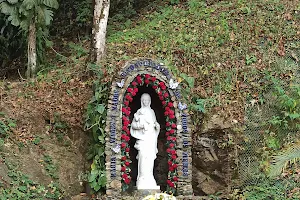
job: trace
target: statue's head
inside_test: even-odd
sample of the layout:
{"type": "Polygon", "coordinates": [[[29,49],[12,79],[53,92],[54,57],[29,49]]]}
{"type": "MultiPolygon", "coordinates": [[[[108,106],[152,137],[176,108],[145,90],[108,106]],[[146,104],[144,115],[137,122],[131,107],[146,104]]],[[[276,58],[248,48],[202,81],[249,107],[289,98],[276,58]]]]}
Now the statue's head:
{"type": "Polygon", "coordinates": [[[151,98],[149,94],[148,93],[144,93],[143,95],[142,93],[141,100],[141,107],[150,107],[151,102],[151,98]]]}

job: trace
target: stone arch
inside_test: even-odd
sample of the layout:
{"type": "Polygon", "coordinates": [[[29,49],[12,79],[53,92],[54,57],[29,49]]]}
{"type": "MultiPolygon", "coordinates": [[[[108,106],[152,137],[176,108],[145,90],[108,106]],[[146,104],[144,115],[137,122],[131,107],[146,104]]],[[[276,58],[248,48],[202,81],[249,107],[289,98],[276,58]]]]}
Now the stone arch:
{"type": "Polygon", "coordinates": [[[139,86],[146,84],[151,87],[157,92],[160,99],[164,104],[164,108],[170,107],[174,112],[174,116],[171,116],[172,112],[168,112],[167,118],[170,122],[175,123],[176,127],[172,124],[171,130],[168,128],[169,137],[166,144],[173,148],[168,148],[168,159],[173,162],[168,162],[169,166],[168,179],[169,190],[178,195],[190,195],[193,193],[192,188],[192,168],[191,145],[191,125],[186,105],[181,95],[180,89],[180,85],[172,75],[168,68],[161,63],[156,62],[150,59],[136,59],[129,62],[121,69],[112,85],[108,106],[106,128],[107,137],[106,140],[106,173],[107,179],[106,192],[108,196],[117,196],[121,195],[122,190],[127,189],[128,182],[130,181],[130,162],[128,146],[129,137],[128,128],[128,121],[130,113],[129,101],[136,95],[137,91],[134,82],[138,82],[139,86]],[[167,106],[163,101],[162,97],[168,96],[167,106]],[[160,88],[154,88],[158,83],[160,88]],[[149,83],[145,80],[150,80],[149,83]]]}

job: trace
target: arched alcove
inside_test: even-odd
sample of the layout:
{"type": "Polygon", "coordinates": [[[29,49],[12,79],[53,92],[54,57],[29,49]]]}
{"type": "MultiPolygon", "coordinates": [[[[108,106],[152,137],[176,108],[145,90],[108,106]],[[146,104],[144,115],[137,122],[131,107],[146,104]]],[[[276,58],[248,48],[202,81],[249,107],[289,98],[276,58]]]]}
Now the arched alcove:
{"type": "Polygon", "coordinates": [[[140,107],[140,98],[143,93],[149,93],[152,100],[151,106],[155,113],[157,120],[161,127],[158,139],[158,150],[157,157],[154,164],[154,176],[157,184],[161,186],[161,190],[178,195],[193,195],[192,182],[191,131],[191,124],[186,105],[181,95],[180,85],[171,74],[167,67],[150,59],[137,59],[129,62],[122,68],[112,85],[111,91],[108,103],[106,126],[107,135],[105,152],[106,156],[106,176],[107,178],[106,191],[108,198],[118,199],[122,194],[125,195],[134,187],[137,175],[137,165],[136,158],[137,152],[134,147],[135,139],[131,137],[130,130],[130,125],[134,114],[140,107]]]}
{"type": "MultiPolygon", "coordinates": [[[[165,127],[166,122],[164,114],[164,109],[160,99],[155,91],[152,87],[146,85],[138,86],[138,93],[133,97],[133,101],[128,104],[131,109],[130,120],[131,123],[133,118],[133,114],[139,109],[141,105],[140,100],[142,94],[147,93],[151,96],[151,107],[154,111],[156,116],[157,121],[160,125],[160,132],[158,138],[157,148],[158,148],[157,158],[154,164],[154,176],[157,183],[161,188],[162,191],[166,191],[168,174],[168,159],[166,143],[166,125],[165,127]]],[[[136,184],[137,177],[138,171],[138,165],[136,157],[138,152],[134,147],[136,140],[132,135],[129,142],[130,150],[129,154],[132,162],[130,165],[131,170],[132,186],[136,184]]]]}

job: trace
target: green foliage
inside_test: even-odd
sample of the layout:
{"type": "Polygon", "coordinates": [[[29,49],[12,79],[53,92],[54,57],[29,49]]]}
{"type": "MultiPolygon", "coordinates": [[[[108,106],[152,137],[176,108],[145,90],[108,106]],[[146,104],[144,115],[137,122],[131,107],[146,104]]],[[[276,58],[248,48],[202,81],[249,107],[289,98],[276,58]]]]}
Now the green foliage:
{"type": "Polygon", "coordinates": [[[16,1],[8,0],[4,0],[0,2],[0,12],[7,16],[6,21],[15,26],[20,28],[24,33],[28,33],[30,24],[35,24],[36,30],[36,41],[37,41],[36,45],[37,49],[38,61],[42,62],[44,57],[44,52],[45,40],[48,36],[48,27],[53,19],[53,10],[58,8],[58,4],[57,0],[20,0],[16,1]]]}
{"type": "Polygon", "coordinates": [[[7,118],[3,117],[5,118],[0,118],[0,138],[4,138],[8,136],[11,132],[11,128],[15,128],[16,126],[16,125],[15,121],[9,118],[7,118]]]}
{"type": "Polygon", "coordinates": [[[289,148],[283,151],[280,151],[277,155],[273,156],[273,160],[271,165],[270,168],[269,176],[271,177],[275,177],[280,175],[283,171],[293,164],[296,164],[300,159],[300,144],[295,144],[295,145],[288,147],[289,148]]]}
{"type": "Polygon", "coordinates": [[[17,170],[15,166],[11,164],[6,161],[5,163],[7,166],[9,170],[7,175],[13,180],[9,183],[0,181],[0,200],[15,199],[22,199],[26,200],[33,199],[44,199],[42,200],[51,199],[61,199],[63,198],[63,194],[57,183],[53,182],[51,183],[46,187],[33,181],[26,175],[17,170]]]}
{"type": "Polygon", "coordinates": [[[250,65],[256,62],[257,60],[256,56],[254,55],[246,55],[246,57],[245,61],[246,65],[250,65]]]}
{"type": "Polygon", "coordinates": [[[0,70],[8,70],[13,63],[12,61],[22,54],[23,49],[24,45],[23,36],[19,31],[17,27],[15,27],[8,22],[7,19],[8,17],[4,15],[4,14],[0,12],[0,64],[0,70]]]}
{"type": "Polygon", "coordinates": [[[88,158],[93,160],[91,167],[91,172],[88,178],[89,183],[93,190],[97,192],[105,187],[106,183],[105,156],[104,152],[105,150],[105,139],[106,135],[105,131],[107,111],[107,106],[109,90],[109,84],[100,82],[100,77],[94,84],[95,92],[94,90],[94,95],[88,105],[87,110],[85,124],[85,129],[92,132],[93,139],[93,143],[89,149],[88,158]]]}
{"type": "Polygon", "coordinates": [[[247,200],[261,200],[272,199],[276,200],[293,199],[295,200],[300,198],[300,193],[295,190],[296,189],[298,185],[297,181],[293,180],[294,179],[276,180],[269,180],[265,178],[261,178],[255,185],[248,186],[243,189],[242,194],[237,195],[232,199],[247,200]]]}
{"type": "Polygon", "coordinates": [[[0,9],[2,13],[8,15],[8,21],[10,21],[12,25],[17,26],[18,26],[25,31],[28,31],[29,25],[34,17],[36,17],[35,21],[38,25],[38,27],[44,27],[49,25],[53,18],[53,13],[52,9],[56,9],[58,8],[58,4],[57,0],[25,0],[17,1],[5,0],[7,1],[2,1],[0,4],[0,9]]]}
{"type": "Polygon", "coordinates": [[[44,155],[43,161],[45,169],[51,178],[52,177],[54,179],[58,179],[58,173],[57,175],[58,168],[56,164],[54,164],[54,163],[51,156],[47,155],[44,155]]]}

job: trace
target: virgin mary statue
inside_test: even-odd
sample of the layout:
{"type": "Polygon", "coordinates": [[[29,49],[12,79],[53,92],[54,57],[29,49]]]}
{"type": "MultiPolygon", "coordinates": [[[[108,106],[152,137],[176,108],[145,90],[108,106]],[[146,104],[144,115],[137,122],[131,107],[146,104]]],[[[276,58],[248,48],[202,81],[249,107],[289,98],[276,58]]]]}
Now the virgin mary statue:
{"type": "Polygon", "coordinates": [[[155,114],[153,110],[150,106],[151,102],[151,98],[149,94],[145,93],[141,97],[141,108],[137,110],[134,116],[133,120],[131,124],[130,132],[133,137],[137,139],[137,140],[134,146],[138,151],[137,160],[138,158],[138,175],[136,184],[138,189],[160,189],[157,185],[153,175],[154,161],[156,159],[156,155],[158,151],[157,148],[157,140],[160,129],[160,126],[156,119],[155,114]]]}

